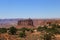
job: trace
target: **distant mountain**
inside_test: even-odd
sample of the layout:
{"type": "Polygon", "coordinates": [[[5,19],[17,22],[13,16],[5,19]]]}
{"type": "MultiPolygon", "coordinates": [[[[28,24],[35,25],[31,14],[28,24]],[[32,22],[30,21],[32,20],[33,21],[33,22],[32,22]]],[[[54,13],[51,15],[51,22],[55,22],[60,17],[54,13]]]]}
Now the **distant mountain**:
{"type": "Polygon", "coordinates": [[[19,19],[0,19],[0,27],[9,27],[11,25],[17,25],[18,20],[21,20],[19,19]]]}
{"type": "MultiPolygon", "coordinates": [[[[7,27],[16,26],[19,20],[22,20],[18,18],[15,19],[0,19],[0,27],[7,27]]],[[[33,21],[34,26],[37,26],[42,25],[47,22],[55,22],[60,23],[60,19],[32,19],[33,21]]],[[[25,20],[24,18],[23,20],[25,20]]]]}

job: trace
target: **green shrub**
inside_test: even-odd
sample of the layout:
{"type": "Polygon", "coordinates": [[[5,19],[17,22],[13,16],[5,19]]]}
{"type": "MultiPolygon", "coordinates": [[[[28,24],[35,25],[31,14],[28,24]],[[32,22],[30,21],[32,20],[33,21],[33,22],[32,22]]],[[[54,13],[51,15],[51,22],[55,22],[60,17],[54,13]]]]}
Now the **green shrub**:
{"type": "Polygon", "coordinates": [[[19,35],[19,37],[24,38],[22,37],[26,37],[25,32],[20,32],[19,35]]]}
{"type": "Polygon", "coordinates": [[[7,29],[5,28],[0,28],[0,33],[6,33],[7,31],[7,29]]]}
{"type": "Polygon", "coordinates": [[[9,34],[13,34],[12,35],[16,34],[17,30],[14,26],[13,26],[9,28],[9,34]]]}

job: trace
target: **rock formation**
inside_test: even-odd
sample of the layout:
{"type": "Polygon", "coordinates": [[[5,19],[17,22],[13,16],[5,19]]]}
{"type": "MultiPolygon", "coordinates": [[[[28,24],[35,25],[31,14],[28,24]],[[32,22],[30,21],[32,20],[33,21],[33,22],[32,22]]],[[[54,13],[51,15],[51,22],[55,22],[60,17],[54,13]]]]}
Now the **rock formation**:
{"type": "Polygon", "coordinates": [[[24,27],[31,26],[29,27],[34,26],[33,24],[33,20],[31,19],[21,19],[23,20],[19,20],[17,25],[22,27],[23,25],[24,27]]]}

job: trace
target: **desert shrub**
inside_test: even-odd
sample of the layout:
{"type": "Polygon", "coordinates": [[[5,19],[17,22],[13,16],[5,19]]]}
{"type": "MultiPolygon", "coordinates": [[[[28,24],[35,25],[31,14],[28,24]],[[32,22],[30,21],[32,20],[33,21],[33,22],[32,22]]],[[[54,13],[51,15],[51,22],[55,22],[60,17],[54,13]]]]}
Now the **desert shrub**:
{"type": "Polygon", "coordinates": [[[55,36],[51,33],[46,33],[44,36],[44,40],[50,40],[55,39],[55,36]]]}
{"type": "Polygon", "coordinates": [[[19,35],[19,37],[23,38],[26,37],[25,32],[20,32],[19,35]]]}
{"type": "Polygon", "coordinates": [[[26,31],[30,31],[30,28],[26,28],[24,27],[19,30],[25,32],[26,31]]]}
{"type": "Polygon", "coordinates": [[[16,34],[17,30],[14,26],[13,26],[9,28],[9,34],[13,34],[12,35],[16,34]]]}
{"type": "Polygon", "coordinates": [[[37,31],[46,31],[47,27],[48,26],[41,27],[40,25],[37,29],[37,31]]]}
{"type": "Polygon", "coordinates": [[[0,28],[0,33],[6,33],[7,31],[7,29],[5,28],[0,28]]]}

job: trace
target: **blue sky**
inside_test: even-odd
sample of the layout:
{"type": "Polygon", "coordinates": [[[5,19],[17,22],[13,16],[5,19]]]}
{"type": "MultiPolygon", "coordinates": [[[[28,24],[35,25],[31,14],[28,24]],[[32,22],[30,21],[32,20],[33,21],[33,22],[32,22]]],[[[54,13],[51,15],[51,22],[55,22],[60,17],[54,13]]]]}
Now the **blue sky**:
{"type": "Polygon", "coordinates": [[[3,18],[60,18],[60,0],[0,0],[0,19],[3,18]]]}

